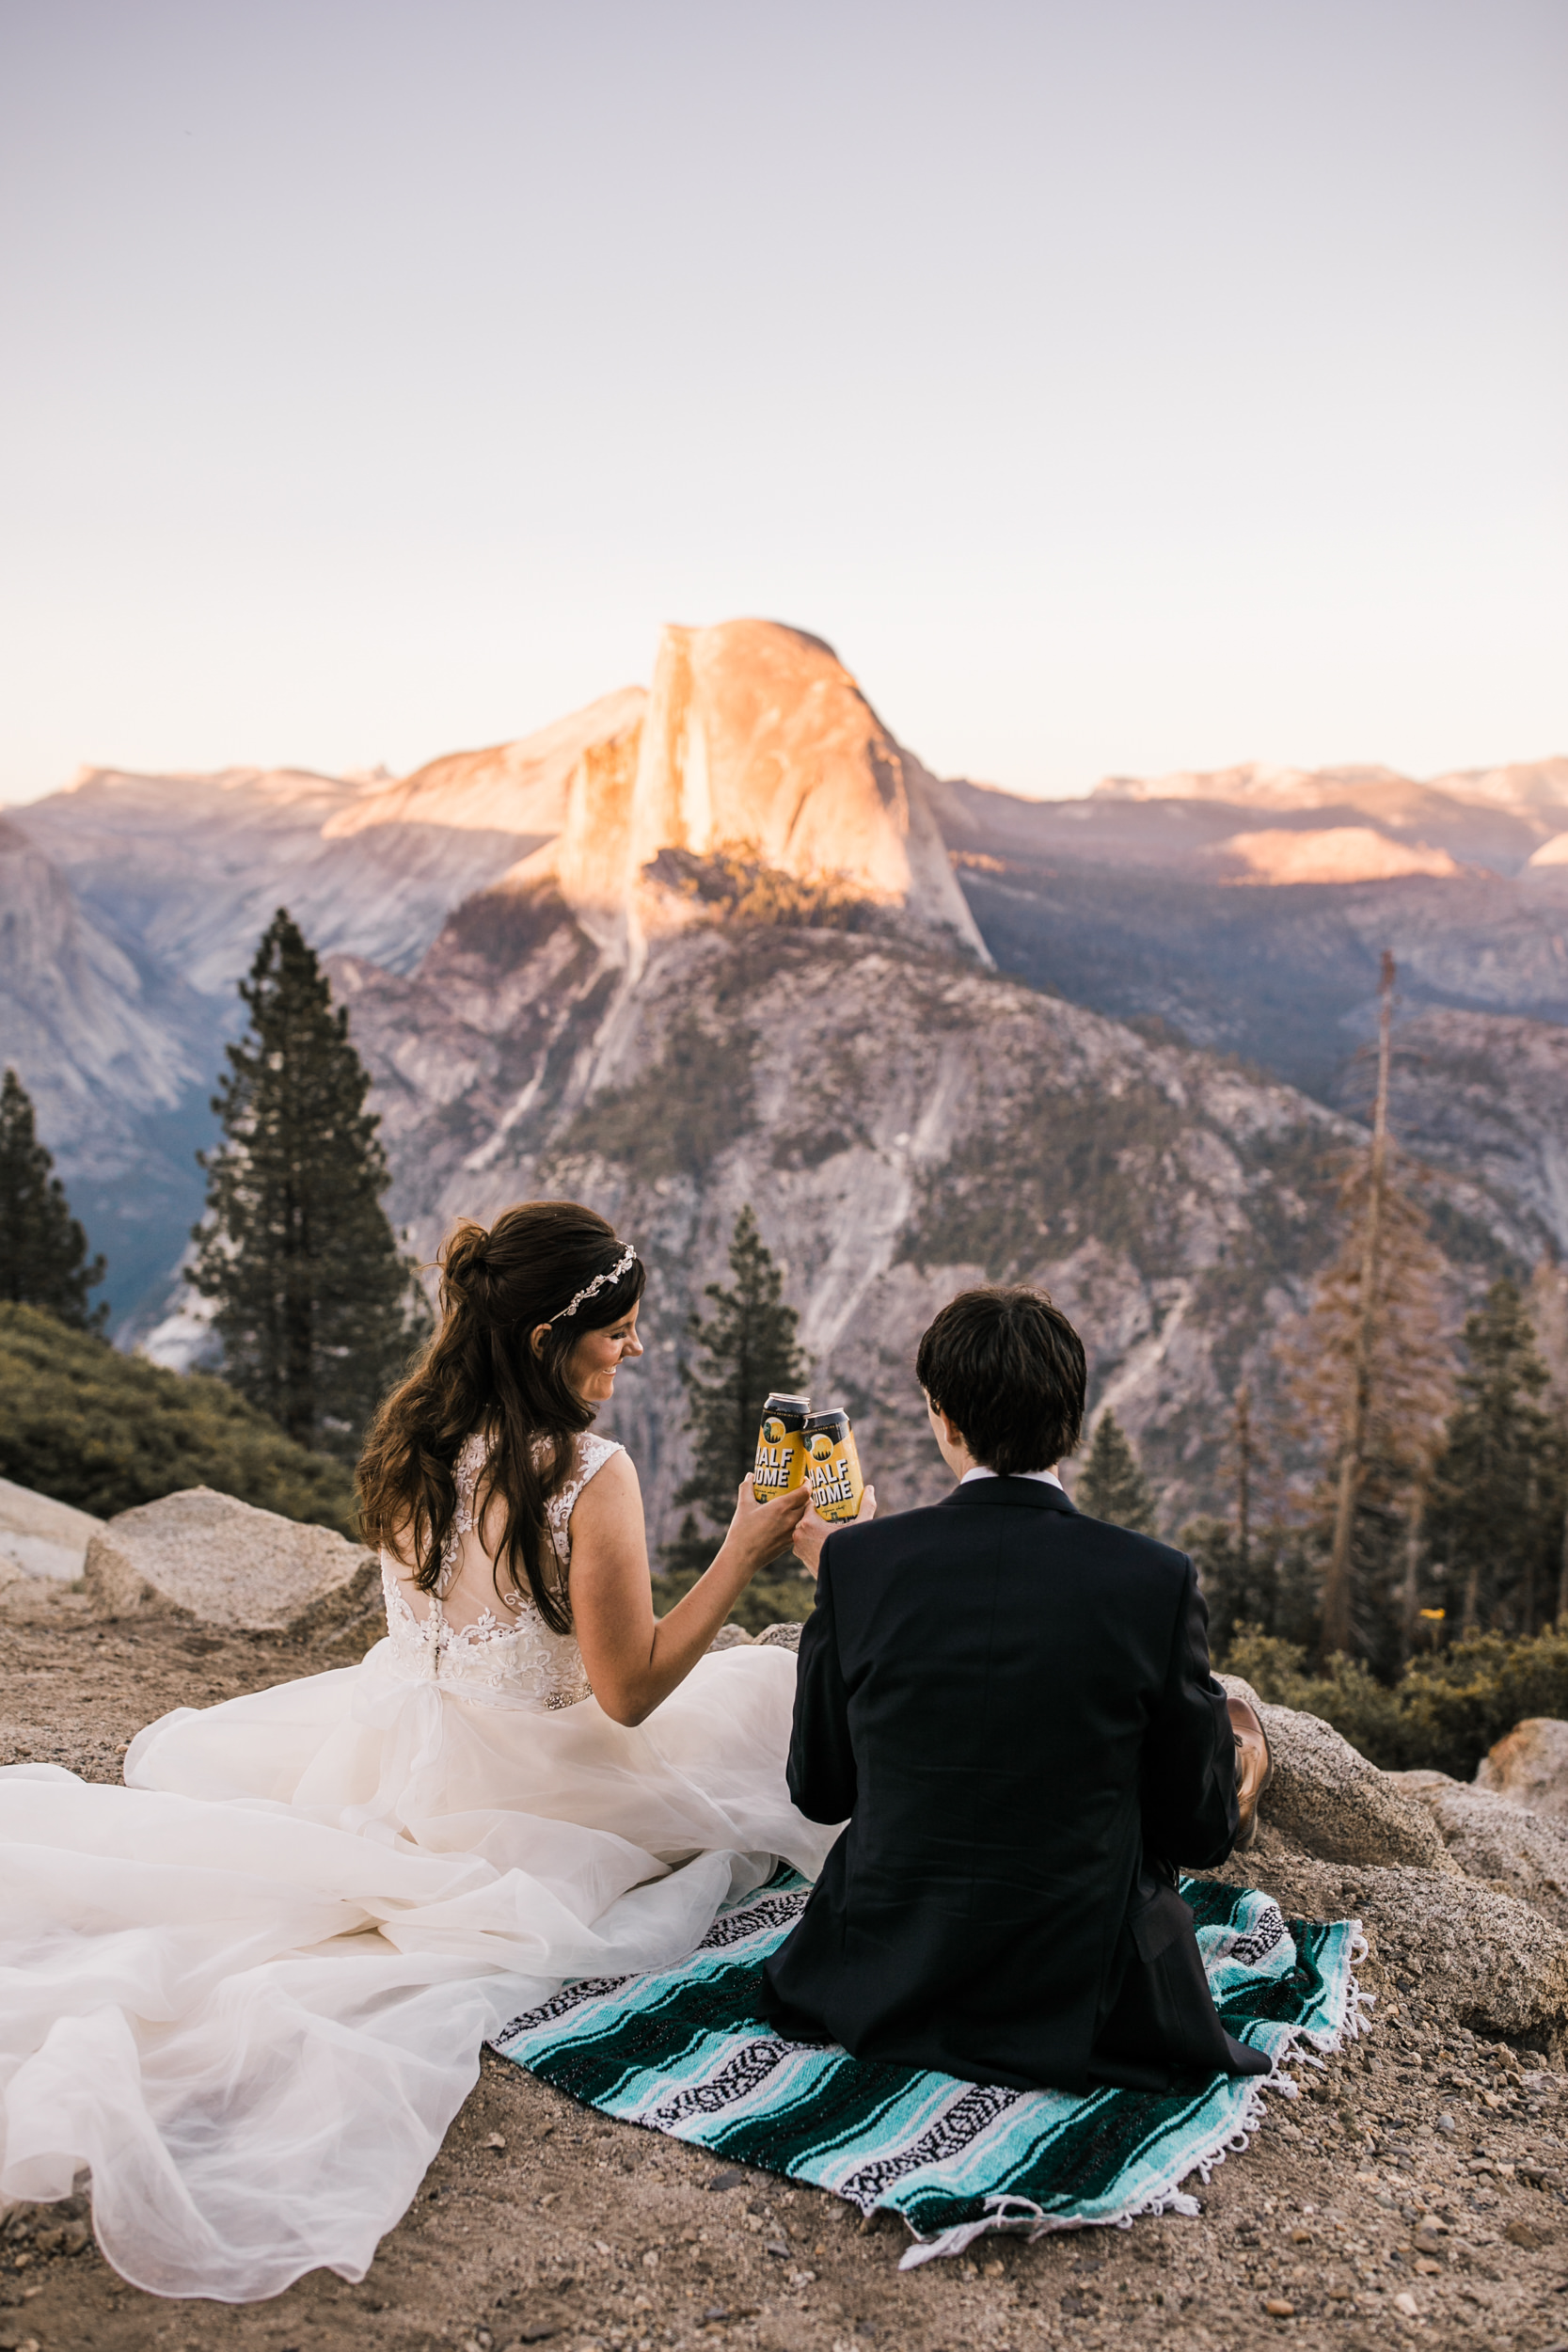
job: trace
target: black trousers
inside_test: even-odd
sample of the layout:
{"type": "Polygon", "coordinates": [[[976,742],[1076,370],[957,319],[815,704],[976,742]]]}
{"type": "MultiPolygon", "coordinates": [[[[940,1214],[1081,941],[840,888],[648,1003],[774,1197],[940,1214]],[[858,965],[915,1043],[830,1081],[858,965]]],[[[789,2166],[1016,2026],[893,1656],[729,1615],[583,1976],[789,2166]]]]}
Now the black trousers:
{"type": "Polygon", "coordinates": [[[1096,2084],[1165,2091],[1185,2080],[1216,2074],[1257,2075],[1270,2072],[1269,2058],[1238,2042],[1222,2027],[1204,1972],[1192,1912],[1173,1884],[1146,1877],[1140,1882],[1139,1901],[1124,1930],[1124,1964],[1119,1987],[1097,2033],[1090,2061],[1090,2079],[1096,2084]]]}

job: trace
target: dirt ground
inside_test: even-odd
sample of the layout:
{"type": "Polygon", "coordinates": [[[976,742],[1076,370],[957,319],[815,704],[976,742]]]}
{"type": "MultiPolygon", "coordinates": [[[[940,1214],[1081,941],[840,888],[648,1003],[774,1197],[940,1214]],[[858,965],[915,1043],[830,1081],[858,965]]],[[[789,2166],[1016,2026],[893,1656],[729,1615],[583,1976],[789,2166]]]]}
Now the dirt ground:
{"type": "MultiPolygon", "coordinates": [[[[1386,1985],[1376,2028],[1322,2072],[1304,2070],[1311,2096],[1275,2100],[1253,2145],[1190,2186],[1202,2213],[1027,2242],[990,2236],[966,2258],[898,2272],[907,2233],[889,2217],[869,2230],[840,2201],[764,2174],[741,2173],[660,2136],[609,2123],[491,2055],[416,2201],[357,2285],[317,2272],[269,2303],[247,2307],[159,2300],[125,2286],[92,2247],[87,2204],[15,2209],[0,2226],[0,2352],[470,2352],[549,2343],[553,2352],[674,2352],[702,2343],[768,2352],[1020,2352],[1037,2344],[1092,2347],[1157,2341],[1180,2352],[1246,2352],[1275,2334],[1304,2347],[1374,2347],[1402,2342],[1500,2352],[1568,2352],[1568,2081],[1537,2059],[1402,2011],[1386,1985]]],[[[14,1590],[0,1598],[0,1761],[46,1760],[111,1780],[135,1729],[175,1704],[199,1705],[342,1661],[332,1650],[267,1639],[214,1636],[155,1613],[94,1625],[75,1596],[33,1601],[14,1590]]]]}

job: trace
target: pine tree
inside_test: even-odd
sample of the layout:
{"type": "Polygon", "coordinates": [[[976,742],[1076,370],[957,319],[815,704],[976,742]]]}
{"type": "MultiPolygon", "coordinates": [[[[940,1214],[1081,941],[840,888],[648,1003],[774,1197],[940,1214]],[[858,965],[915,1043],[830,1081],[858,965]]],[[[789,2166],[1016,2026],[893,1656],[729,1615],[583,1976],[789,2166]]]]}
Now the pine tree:
{"type": "Polygon", "coordinates": [[[1220,1470],[1232,1486],[1232,1511],[1228,1519],[1202,1517],[1181,1529],[1180,1543],[1193,1558],[1209,1613],[1211,1645],[1215,1655],[1222,1654],[1238,1629],[1253,1626],[1266,1634],[1274,1634],[1279,1590],[1278,1530],[1258,1522],[1262,1483],[1258,1414],[1249,1382],[1243,1378],[1235,1391],[1228,1435],[1220,1454],[1220,1470]]]}
{"type": "Polygon", "coordinates": [[[1100,1416],[1084,1470],[1076,1485],[1073,1499],[1078,1508],[1089,1516],[1143,1534],[1153,1534],[1156,1509],[1154,1496],[1143,1472],[1133,1447],[1109,1408],[1100,1416]]]}
{"type": "Polygon", "coordinates": [[[1418,1523],[1453,1385],[1443,1296],[1445,1264],[1429,1237],[1426,1217],[1389,1143],[1379,1181],[1364,1157],[1352,1166],[1340,1188],[1341,1244],[1318,1283],[1307,1317],[1284,1352],[1294,1437],[1315,1473],[1301,1534],[1303,1574],[1311,1554],[1324,1592],[1318,1639],[1323,1652],[1368,1656],[1381,1670],[1398,1663],[1412,1526],[1418,1523]],[[1341,1588],[1334,1592],[1336,1539],[1345,1548],[1341,1588]],[[1368,1248],[1375,1202],[1377,1250],[1368,1248]]]}
{"type": "Polygon", "coordinates": [[[207,1213],[194,1235],[198,1250],[188,1279],[213,1304],[229,1382],[300,1443],[352,1456],[371,1412],[429,1325],[428,1309],[380,1203],[390,1180],[373,1116],[363,1109],[370,1084],[311,948],[282,909],[264,935],[240,993],[251,1018],[247,1034],[227,1049],[230,1068],[213,1103],[225,1129],[223,1143],[200,1158],[208,1175],[207,1213]]]}
{"type": "Polygon", "coordinates": [[[1227,1521],[1207,1515],[1181,1527],[1180,1545],[1192,1557],[1207,1610],[1210,1645],[1214,1658],[1221,1658],[1240,1629],[1256,1627],[1265,1634],[1273,1630],[1270,1597],[1259,1593],[1249,1564],[1244,1568],[1234,1531],[1227,1521]]]}
{"type": "Polygon", "coordinates": [[[85,1329],[99,1329],[108,1315],[106,1304],[89,1311],[86,1294],[103,1280],[104,1262],[101,1256],[88,1261],[86,1233],[71,1215],[63,1184],[53,1175],[53,1156],[37,1139],[34,1105],[13,1069],[7,1068],[0,1089],[0,1300],[43,1308],[70,1326],[85,1329]]]}
{"type": "Polygon", "coordinates": [[[1539,1402],[1549,1382],[1518,1287],[1505,1279],[1491,1286],[1483,1308],[1466,1318],[1464,1335],[1469,1364],[1458,1382],[1459,1400],[1447,1426],[1426,1523],[1433,1556],[1446,1562],[1450,1588],[1460,1594],[1463,1630],[1484,1626],[1531,1637],[1541,1613],[1553,1610],[1561,1550],[1564,1496],[1564,1444],[1559,1421],[1539,1402]]]}
{"type": "Polygon", "coordinates": [[[705,1567],[733,1514],[739,1480],[753,1465],[762,1406],[770,1391],[794,1391],[806,1376],[807,1365],[797,1345],[797,1312],[784,1301],[780,1269],[761,1239],[753,1212],[747,1204],[736,1216],[729,1251],[733,1288],[710,1282],[704,1292],[713,1310],[707,1321],[693,1312],[688,1332],[694,1355],[681,1364],[681,1378],[689,1395],[688,1426],[694,1438],[694,1467],[674,1500],[688,1508],[677,1537],[663,1548],[663,1562],[669,1572],[705,1567]]]}
{"type": "MultiPolygon", "coordinates": [[[[1544,1400],[1555,1418],[1560,1441],[1568,1454],[1568,1269],[1554,1258],[1544,1254],[1534,1264],[1527,1307],[1536,1336],[1537,1346],[1548,1372],[1548,1388],[1544,1400]]],[[[1555,1621],[1559,1628],[1568,1629],[1568,1517],[1565,1513],[1562,1544],[1558,1563],[1555,1621]]]]}

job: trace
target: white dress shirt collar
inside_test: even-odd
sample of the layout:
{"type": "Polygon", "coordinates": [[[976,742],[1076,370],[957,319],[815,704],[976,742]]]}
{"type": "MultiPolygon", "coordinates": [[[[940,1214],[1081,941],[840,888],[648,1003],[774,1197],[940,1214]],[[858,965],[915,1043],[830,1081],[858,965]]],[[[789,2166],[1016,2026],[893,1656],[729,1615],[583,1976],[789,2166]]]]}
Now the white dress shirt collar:
{"type": "MultiPolygon", "coordinates": [[[[1059,1490],[1066,1491],[1061,1481],[1054,1469],[1047,1469],[1014,1474],[1024,1478],[1055,1486],[1059,1490]]],[[[960,1485],[997,1477],[999,1473],[988,1467],[976,1466],[964,1474],[959,1481],[960,1485]]]]}

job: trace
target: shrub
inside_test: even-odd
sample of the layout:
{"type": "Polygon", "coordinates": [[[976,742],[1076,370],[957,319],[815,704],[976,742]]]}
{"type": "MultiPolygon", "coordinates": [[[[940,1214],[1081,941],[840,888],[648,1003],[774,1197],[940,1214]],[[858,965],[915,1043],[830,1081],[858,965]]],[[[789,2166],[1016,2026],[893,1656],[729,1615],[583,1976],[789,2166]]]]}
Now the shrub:
{"type": "Polygon", "coordinates": [[[355,1537],[357,1524],[351,1472],[341,1464],[298,1445],[222,1381],[206,1374],[178,1375],[119,1353],[101,1338],[68,1327],[42,1309],[0,1303],[0,1476],[101,1517],[200,1484],[297,1520],[325,1524],[355,1537]]]}
{"type": "Polygon", "coordinates": [[[1486,1752],[1527,1716],[1568,1717],[1568,1629],[1547,1628],[1531,1640],[1512,1640],[1496,1633],[1478,1634],[1413,1662],[1391,1688],[1377,1682],[1363,1661],[1336,1658],[1321,1674],[1307,1674],[1303,1647],[1267,1635],[1255,1626],[1240,1629],[1222,1660],[1223,1670],[1247,1678],[1266,1701],[1321,1716],[1382,1770],[1430,1769],[1469,1781],[1486,1752]]]}
{"type": "Polygon", "coordinates": [[[749,844],[729,842],[707,856],[674,848],[664,848],[651,865],[652,874],[672,891],[726,922],[740,927],[849,930],[876,928],[876,910],[838,878],[801,879],[766,863],[749,844]]]}

